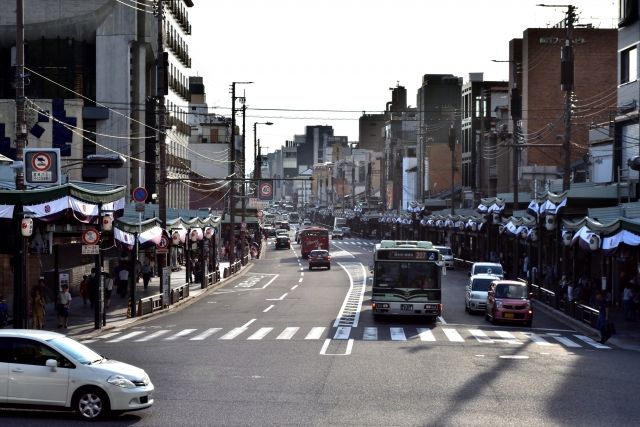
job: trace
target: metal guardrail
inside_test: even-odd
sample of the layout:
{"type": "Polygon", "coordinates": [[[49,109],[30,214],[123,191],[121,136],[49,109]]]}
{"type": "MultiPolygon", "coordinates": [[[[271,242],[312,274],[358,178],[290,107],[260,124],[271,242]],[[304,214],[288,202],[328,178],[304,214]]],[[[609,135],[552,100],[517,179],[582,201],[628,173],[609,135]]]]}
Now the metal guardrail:
{"type": "Polygon", "coordinates": [[[546,289],[534,284],[530,284],[533,291],[533,297],[544,304],[556,309],[577,320],[594,328],[596,328],[596,324],[599,312],[595,309],[586,305],[574,302],[569,304],[564,298],[560,298],[556,293],[550,290],[546,289]]]}
{"type": "Polygon", "coordinates": [[[157,294],[147,297],[141,298],[138,302],[138,311],[137,315],[140,316],[154,312],[162,308],[163,304],[162,303],[162,294],[157,294]]]}
{"type": "Polygon", "coordinates": [[[190,292],[189,284],[186,283],[184,284],[171,289],[171,290],[170,298],[171,304],[173,304],[189,296],[189,290],[190,292]]]}

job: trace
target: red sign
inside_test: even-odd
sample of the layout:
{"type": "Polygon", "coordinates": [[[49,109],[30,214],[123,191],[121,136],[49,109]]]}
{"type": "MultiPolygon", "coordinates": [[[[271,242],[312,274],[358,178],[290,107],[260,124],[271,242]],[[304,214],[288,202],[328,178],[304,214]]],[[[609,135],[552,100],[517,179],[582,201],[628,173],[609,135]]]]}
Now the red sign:
{"type": "Polygon", "coordinates": [[[262,200],[272,200],[273,198],[273,185],[272,181],[263,181],[259,183],[259,199],[262,200]]]}
{"type": "Polygon", "coordinates": [[[82,240],[84,244],[89,245],[94,245],[98,243],[100,236],[98,231],[94,228],[90,228],[86,230],[85,230],[82,235],[82,240]]]}
{"type": "Polygon", "coordinates": [[[46,152],[38,152],[33,155],[31,159],[31,165],[36,172],[46,172],[51,168],[52,164],[52,159],[50,154],[46,152]]]}

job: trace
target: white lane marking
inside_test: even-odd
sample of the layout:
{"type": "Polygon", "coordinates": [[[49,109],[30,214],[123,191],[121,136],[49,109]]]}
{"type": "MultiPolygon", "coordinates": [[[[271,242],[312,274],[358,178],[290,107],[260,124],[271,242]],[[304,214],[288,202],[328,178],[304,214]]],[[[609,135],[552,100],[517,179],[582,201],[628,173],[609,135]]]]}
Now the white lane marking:
{"type": "Polygon", "coordinates": [[[295,290],[298,286],[299,285],[293,285],[295,286],[291,287],[291,290],[295,290]]]}
{"type": "Polygon", "coordinates": [[[348,339],[351,331],[351,327],[338,327],[335,334],[333,339],[338,340],[343,340],[348,339]]]}
{"type": "Polygon", "coordinates": [[[580,335],[573,335],[577,338],[581,340],[587,344],[599,349],[611,349],[611,347],[601,344],[590,338],[586,336],[580,335]]]}
{"type": "Polygon", "coordinates": [[[378,340],[378,328],[376,327],[365,327],[363,333],[363,340],[368,340],[373,341],[378,340]]]}
{"type": "Polygon", "coordinates": [[[495,331],[495,333],[503,339],[503,342],[506,342],[510,344],[522,344],[522,342],[517,339],[514,335],[507,331],[495,331]]]}
{"type": "Polygon", "coordinates": [[[262,289],[264,289],[270,285],[279,275],[277,273],[273,278],[262,287],[262,289]]]}
{"type": "Polygon", "coordinates": [[[493,343],[493,340],[488,337],[484,331],[477,329],[469,329],[469,331],[477,340],[478,341],[482,343],[493,343]]]}
{"type": "Polygon", "coordinates": [[[390,330],[391,339],[394,341],[406,341],[406,337],[403,328],[391,327],[390,330]]]}
{"type": "Polygon", "coordinates": [[[353,339],[349,339],[347,343],[347,347],[345,353],[345,355],[350,355],[352,351],[354,341],[353,339]]]}
{"type": "Polygon", "coordinates": [[[101,340],[99,339],[105,340],[112,337],[117,335],[121,333],[120,331],[116,332],[113,332],[97,337],[94,339],[92,339],[82,340],[81,343],[91,343],[101,340]]]}
{"type": "MultiPolygon", "coordinates": [[[[348,269],[342,263],[337,264],[345,271],[349,278],[350,283],[350,287],[344,300],[340,310],[333,325],[335,328],[339,325],[347,307],[347,306],[351,301],[352,294],[354,291],[354,283],[353,278],[348,269]]],[[[362,271],[362,282],[360,286],[360,291],[358,296],[357,305],[355,309],[355,315],[351,323],[352,327],[357,327],[358,325],[359,318],[367,282],[367,274],[364,265],[360,264],[362,271]]]]}
{"type": "Polygon", "coordinates": [[[289,340],[293,338],[293,337],[297,332],[300,328],[298,327],[288,327],[275,338],[278,340],[289,340]]]}
{"type": "Polygon", "coordinates": [[[565,337],[561,336],[553,336],[554,339],[558,341],[564,345],[568,347],[575,348],[582,348],[582,346],[581,345],[576,343],[565,337]]]}
{"type": "Polygon", "coordinates": [[[250,325],[258,319],[256,319],[255,318],[251,320],[246,323],[247,324],[242,325],[242,328],[246,328],[250,325]]]}
{"type": "Polygon", "coordinates": [[[247,338],[247,340],[260,340],[262,339],[269,333],[273,330],[273,327],[263,327],[247,338]]]}
{"type": "Polygon", "coordinates": [[[447,323],[442,316],[440,316],[437,318],[439,321],[439,322],[446,325],[447,323]]]}
{"type": "Polygon", "coordinates": [[[219,340],[231,340],[235,338],[247,330],[247,328],[239,327],[241,328],[235,328],[230,331],[219,338],[219,340]]]}
{"type": "Polygon", "coordinates": [[[302,276],[299,280],[299,282],[300,284],[303,280],[302,276]]]}
{"type": "Polygon", "coordinates": [[[529,359],[529,356],[519,355],[502,355],[498,357],[504,359],[529,359]]]}
{"type": "Polygon", "coordinates": [[[170,340],[172,341],[184,336],[188,335],[193,332],[197,330],[195,329],[185,329],[169,337],[163,339],[166,340],[170,340]]]}
{"type": "Polygon", "coordinates": [[[313,340],[320,339],[326,328],[324,327],[313,327],[304,339],[307,340],[313,340]]]}
{"type": "Polygon", "coordinates": [[[432,331],[428,328],[417,328],[418,334],[421,341],[428,341],[432,342],[436,341],[435,336],[434,336],[432,331]]]}
{"type": "Polygon", "coordinates": [[[160,330],[142,338],[135,340],[135,342],[145,342],[156,338],[171,332],[171,330],[160,330]]]}
{"type": "Polygon", "coordinates": [[[189,339],[195,341],[203,340],[221,330],[221,328],[209,328],[203,332],[189,339]]]}
{"type": "Polygon", "coordinates": [[[442,330],[450,341],[453,342],[464,342],[464,340],[460,334],[454,329],[446,328],[442,328],[442,330]]]}
{"type": "Polygon", "coordinates": [[[304,272],[303,272],[299,275],[304,276],[304,272]]]}
{"type": "Polygon", "coordinates": [[[268,307],[264,310],[263,309],[263,313],[265,313],[272,309],[274,306],[275,305],[271,305],[268,307]]]}
{"type": "Polygon", "coordinates": [[[108,341],[106,341],[111,343],[115,342],[118,342],[137,336],[144,333],[146,331],[134,331],[127,334],[121,336],[117,338],[108,341]]]}
{"type": "Polygon", "coordinates": [[[282,301],[288,294],[289,293],[285,293],[279,298],[275,298],[265,299],[268,301],[282,301]]]}
{"type": "Polygon", "coordinates": [[[550,346],[554,344],[548,342],[538,335],[533,333],[526,332],[522,332],[522,334],[526,335],[532,341],[536,344],[542,346],[550,346]]]}

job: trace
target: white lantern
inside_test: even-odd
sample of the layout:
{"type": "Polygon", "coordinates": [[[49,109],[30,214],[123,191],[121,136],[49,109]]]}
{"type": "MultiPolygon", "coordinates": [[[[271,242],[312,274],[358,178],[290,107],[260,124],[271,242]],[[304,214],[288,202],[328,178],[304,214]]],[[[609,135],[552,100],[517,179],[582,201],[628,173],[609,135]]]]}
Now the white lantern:
{"type": "Polygon", "coordinates": [[[528,229],[526,227],[522,227],[524,228],[521,230],[520,236],[522,239],[526,239],[528,235],[528,229]]]}
{"type": "Polygon", "coordinates": [[[545,228],[550,231],[555,229],[556,226],[555,215],[550,214],[545,216],[545,228]]]}
{"type": "Polygon", "coordinates": [[[478,225],[475,221],[473,222],[471,222],[471,230],[473,231],[477,231],[478,225]]]}
{"type": "Polygon", "coordinates": [[[26,237],[30,237],[32,235],[33,231],[33,219],[31,218],[23,218],[21,221],[21,230],[22,236],[26,237]]]}
{"type": "Polygon", "coordinates": [[[172,234],[172,243],[173,245],[177,245],[180,244],[180,234],[176,231],[175,230],[172,234]]]}
{"type": "Polygon", "coordinates": [[[505,229],[505,226],[501,224],[498,226],[498,230],[499,234],[503,234],[505,229]]]}
{"type": "Polygon", "coordinates": [[[206,239],[211,239],[214,233],[214,229],[210,227],[208,227],[205,229],[204,236],[206,239]]]}
{"type": "Polygon", "coordinates": [[[529,236],[531,240],[532,241],[534,242],[538,240],[537,230],[536,229],[532,229],[530,234],[529,236]]]}
{"type": "Polygon", "coordinates": [[[465,226],[464,222],[460,221],[458,223],[458,228],[462,231],[464,230],[465,226]]]}
{"type": "Polygon", "coordinates": [[[198,240],[198,234],[197,230],[194,229],[190,231],[190,239],[193,243],[194,242],[198,240]]]}
{"type": "Polygon", "coordinates": [[[562,237],[563,243],[565,246],[570,246],[572,242],[573,234],[571,231],[566,231],[562,233],[562,237]]]}
{"type": "Polygon", "coordinates": [[[111,231],[113,227],[113,216],[111,215],[106,215],[102,217],[102,230],[107,231],[111,231]]]}
{"type": "Polygon", "coordinates": [[[493,223],[498,223],[500,220],[500,214],[496,212],[495,211],[492,215],[492,219],[493,223]]]}
{"type": "Polygon", "coordinates": [[[599,236],[595,234],[591,234],[589,238],[589,248],[593,251],[598,250],[600,247],[600,236],[599,236]]]}

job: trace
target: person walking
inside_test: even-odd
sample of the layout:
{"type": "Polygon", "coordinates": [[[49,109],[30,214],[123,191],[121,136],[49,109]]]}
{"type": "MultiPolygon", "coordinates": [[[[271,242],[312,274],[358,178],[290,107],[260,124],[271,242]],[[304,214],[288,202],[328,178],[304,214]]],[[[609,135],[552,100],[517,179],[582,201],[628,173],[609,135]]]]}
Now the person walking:
{"type": "Polygon", "coordinates": [[[125,265],[121,265],[121,267],[118,272],[117,292],[119,296],[123,298],[126,297],[129,277],[129,271],[125,265]]]}
{"type": "Polygon", "coordinates": [[[152,269],[150,263],[148,259],[144,259],[146,260],[142,266],[141,272],[142,270],[143,285],[145,290],[147,289],[152,275],[152,269]]]}
{"type": "Polygon", "coordinates": [[[57,297],[57,312],[58,316],[59,328],[68,328],[68,321],[70,304],[72,300],[71,294],[70,294],[68,289],[68,285],[63,284],[59,293],[57,297]]]}
{"type": "Polygon", "coordinates": [[[83,278],[80,284],[80,294],[83,300],[83,305],[86,306],[90,296],[89,287],[89,279],[87,275],[83,275],[83,278]]]}
{"type": "Polygon", "coordinates": [[[624,316],[624,320],[631,321],[635,321],[635,313],[633,299],[633,291],[631,283],[626,283],[624,286],[622,298],[624,316]]]}
{"type": "Polygon", "coordinates": [[[0,295],[0,328],[3,328],[8,325],[9,321],[9,309],[5,299],[3,295],[0,295]]]}
{"type": "Polygon", "coordinates": [[[32,311],[33,325],[35,329],[43,329],[44,325],[45,309],[46,305],[46,301],[45,297],[41,293],[40,289],[36,288],[32,300],[32,311]]]}
{"type": "Polygon", "coordinates": [[[608,322],[608,305],[605,298],[604,294],[599,290],[596,296],[596,307],[598,310],[598,316],[596,324],[596,327],[600,333],[600,343],[603,344],[609,339],[611,335],[611,331],[608,322]]]}
{"type": "Polygon", "coordinates": [[[107,309],[110,305],[114,284],[113,278],[111,276],[108,272],[104,272],[104,305],[107,309]]]}

